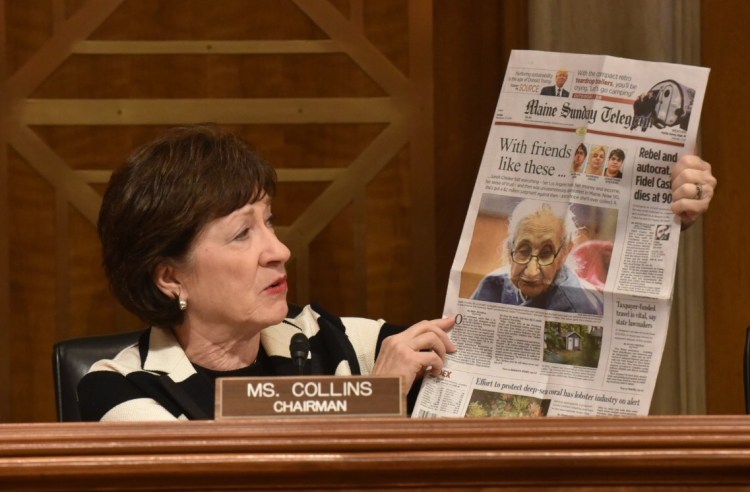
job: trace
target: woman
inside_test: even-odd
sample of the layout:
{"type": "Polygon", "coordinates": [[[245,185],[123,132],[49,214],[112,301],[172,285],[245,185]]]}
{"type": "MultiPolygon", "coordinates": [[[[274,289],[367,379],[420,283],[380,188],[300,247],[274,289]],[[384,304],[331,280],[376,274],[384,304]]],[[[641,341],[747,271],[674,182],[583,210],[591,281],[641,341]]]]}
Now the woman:
{"type": "Polygon", "coordinates": [[[577,227],[573,211],[568,204],[557,202],[545,202],[533,199],[525,199],[516,204],[508,220],[508,235],[503,248],[507,264],[483,277],[470,299],[557,311],[601,315],[604,308],[603,298],[596,288],[585,279],[580,277],[566,260],[573,250],[577,227]]]}
{"type": "Polygon", "coordinates": [[[455,346],[445,333],[453,327],[453,318],[423,321],[403,330],[378,321],[355,318],[339,319],[309,305],[287,317],[287,280],[285,265],[291,253],[273,234],[271,205],[276,183],[275,172],[240,139],[211,125],[179,128],[135,151],[123,168],[113,174],[103,199],[98,225],[105,271],[115,295],[123,305],[152,326],[142,334],[138,344],[121,352],[114,359],[96,362],[78,386],[79,400],[83,420],[145,420],[208,419],[213,418],[215,378],[227,376],[299,375],[289,356],[290,337],[301,331],[309,338],[311,355],[304,367],[305,374],[366,374],[401,376],[406,392],[426,370],[439,374],[446,353],[455,351],[455,346]]]}
{"type": "Polygon", "coordinates": [[[604,161],[606,154],[606,147],[599,145],[592,147],[590,154],[589,161],[586,171],[586,175],[594,175],[598,176],[602,174],[604,161]]]}

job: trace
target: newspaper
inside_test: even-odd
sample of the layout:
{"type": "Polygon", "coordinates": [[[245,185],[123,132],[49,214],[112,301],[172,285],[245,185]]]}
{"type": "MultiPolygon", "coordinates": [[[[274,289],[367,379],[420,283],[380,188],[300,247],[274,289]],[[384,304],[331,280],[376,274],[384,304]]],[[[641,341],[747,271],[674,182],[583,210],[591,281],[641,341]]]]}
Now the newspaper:
{"type": "Polygon", "coordinates": [[[671,211],[671,169],[683,154],[693,153],[709,69],[701,67],[639,61],[606,56],[523,51],[512,52],[449,280],[443,315],[456,315],[456,325],[451,335],[459,350],[449,355],[441,375],[424,378],[413,417],[631,415],[648,414],[667,333],[681,222],[671,211]]]}

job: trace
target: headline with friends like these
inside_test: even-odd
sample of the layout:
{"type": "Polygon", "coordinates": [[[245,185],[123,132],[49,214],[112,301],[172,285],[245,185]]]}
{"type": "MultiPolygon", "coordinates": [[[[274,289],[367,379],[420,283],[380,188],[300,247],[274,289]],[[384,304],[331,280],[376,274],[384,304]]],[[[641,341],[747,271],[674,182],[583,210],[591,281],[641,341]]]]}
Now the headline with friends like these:
{"type": "Polygon", "coordinates": [[[681,221],[671,211],[671,169],[682,155],[693,153],[709,69],[601,56],[525,51],[512,51],[449,280],[443,315],[457,317],[451,336],[459,349],[448,357],[441,375],[424,378],[412,417],[478,417],[647,415],[666,339],[681,221]]]}

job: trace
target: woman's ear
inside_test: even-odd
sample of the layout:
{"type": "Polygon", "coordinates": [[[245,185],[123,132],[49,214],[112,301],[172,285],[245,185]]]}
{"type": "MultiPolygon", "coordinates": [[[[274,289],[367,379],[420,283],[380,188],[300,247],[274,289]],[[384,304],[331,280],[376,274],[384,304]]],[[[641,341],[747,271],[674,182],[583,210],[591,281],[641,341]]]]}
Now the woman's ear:
{"type": "Polygon", "coordinates": [[[176,298],[182,294],[182,285],[178,279],[176,266],[172,262],[165,260],[158,263],[154,271],[153,281],[157,288],[163,292],[168,298],[176,298]]]}

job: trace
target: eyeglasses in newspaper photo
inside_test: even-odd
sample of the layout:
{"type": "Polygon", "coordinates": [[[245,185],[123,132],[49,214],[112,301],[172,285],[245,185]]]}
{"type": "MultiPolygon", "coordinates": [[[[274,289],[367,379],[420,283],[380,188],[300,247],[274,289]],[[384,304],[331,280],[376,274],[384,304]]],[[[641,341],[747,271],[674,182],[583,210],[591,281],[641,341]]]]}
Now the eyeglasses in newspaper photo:
{"type": "Polygon", "coordinates": [[[515,249],[511,250],[511,258],[514,263],[525,265],[535,258],[539,266],[548,266],[552,264],[561,250],[565,243],[563,241],[557,251],[554,250],[552,245],[546,245],[536,254],[532,254],[532,250],[530,246],[524,244],[515,249]]]}

